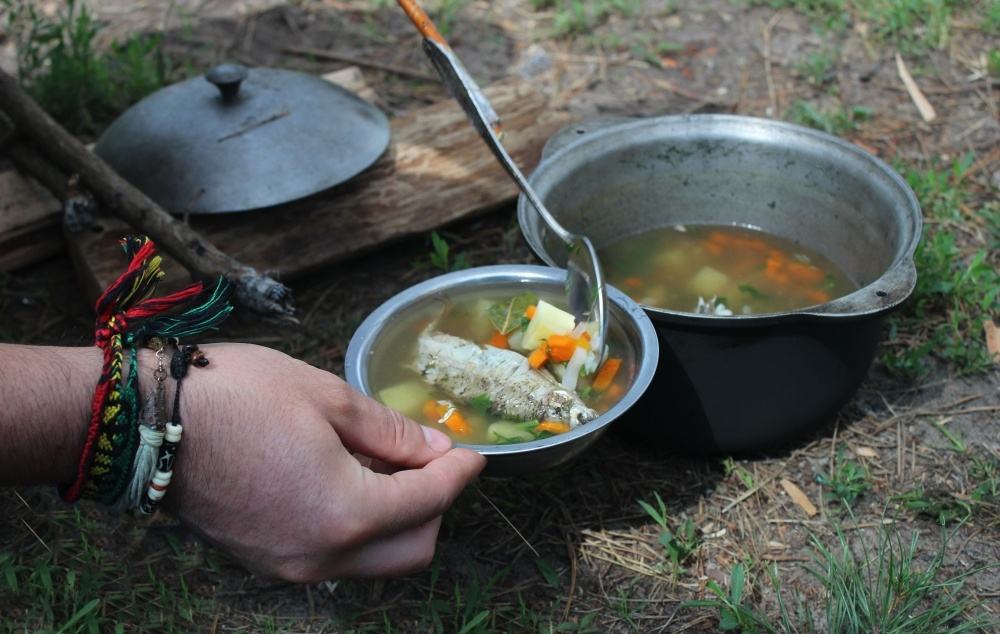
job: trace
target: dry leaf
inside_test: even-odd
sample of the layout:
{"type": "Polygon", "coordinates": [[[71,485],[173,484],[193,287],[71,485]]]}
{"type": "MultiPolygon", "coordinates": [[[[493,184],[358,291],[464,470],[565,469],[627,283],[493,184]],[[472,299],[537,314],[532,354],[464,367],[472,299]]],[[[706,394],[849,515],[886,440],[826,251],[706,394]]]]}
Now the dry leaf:
{"type": "Polygon", "coordinates": [[[868,458],[878,458],[878,453],[874,449],[865,446],[861,446],[854,451],[855,455],[868,458]]]}
{"type": "Polygon", "coordinates": [[[897,52],[895,57],[898,73],[912,100],[918,109],[923,119],[927,122],[933,121],[936,117],[936,113],[933,107],[924,95],[910,74],[900,54],[897,52]]]}
{"type": "Polygon", "coordinates": [[[984,327],[987,349],[995,362],[1000,362],[1000,329],[989,319],[984,322],[984,327]]]}
{"type": "Polygon", "coordinates": [[[794,483],[784,478],[779,482],[786,492],[806,513],[809,518],[814,517],[818,512],[817,508],[811,502],[803,491],[794,483]]]}

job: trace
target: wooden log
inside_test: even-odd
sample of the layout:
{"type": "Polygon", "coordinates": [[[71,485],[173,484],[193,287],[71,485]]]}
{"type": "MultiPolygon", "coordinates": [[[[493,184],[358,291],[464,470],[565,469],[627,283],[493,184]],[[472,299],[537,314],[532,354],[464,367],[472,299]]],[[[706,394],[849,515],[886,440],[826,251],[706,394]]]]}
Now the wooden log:
{"type": "Polygon", "coordinates": [[[263,314],[289,318],[293,313],[290,290],[275,280],[242,263],[219,249],[185,224],[163,210],[139,190],[126,181],[61,127],[22,91],[15,78],[0,70],[0,107],[14,123],[17,133],[29,139],[48,160],[66,173],[78,175],[83,186],[90,191],[106,210],[127,222],[137,231],[150,236],[163,251],[171,255],[196,276],[208,282],[224,275],[236,283],[236,295],[243,304],[263,314]]]}
{"type": "MultiPolygon", "coordinates": [[[[271,208],[231,214],[191,215],[188,220],[192,229],[230,255],[253,267],[274,272],[285,282],[358,255],[509,204],[517,197],[517,187],[492,155],[456,102],[450,99],[392,119],[390,148],[372,167],[350,181],[311,197],[271,208]]],[[[549,110],[545,97],[521,78],[511,77],[484,88],[484,92],[504,121],[505,147],[524,172],[529,173],[538,162],[544,142],[556,131],[571,122],[568,114],[549,110]]],[[[120,254],[113,247],[125,227],[102,218],[101,230],[70,237],[70,248],[84,269],[86,289],[102,289],[121,268],[120,254]]],[[[175,266],[164,265],[171,278],[164,278],[165,287],[183,282],[175,266]]]]}
{"type": "Polygon", "coordinates": [[[61,216],[61,204],[51,193],[32,179],[26,178],[15,170],[0,172],[0,248],[0,272],[12,271],[57,254],[65,249],[65,244],[59,224],[61,216]]]}

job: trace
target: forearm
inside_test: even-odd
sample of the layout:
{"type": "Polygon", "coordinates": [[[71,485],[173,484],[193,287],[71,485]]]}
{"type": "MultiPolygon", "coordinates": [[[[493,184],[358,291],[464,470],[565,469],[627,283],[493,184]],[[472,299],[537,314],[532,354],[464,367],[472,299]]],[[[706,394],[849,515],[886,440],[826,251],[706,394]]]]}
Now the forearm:
{"type": "Polygon", "coordinates": [[[49,347],[0,344],[0,485],[15,484],[58,484],[72,482],[85,441],[95,387],[101,371],[101,351],[95,347],[49,347]]]}

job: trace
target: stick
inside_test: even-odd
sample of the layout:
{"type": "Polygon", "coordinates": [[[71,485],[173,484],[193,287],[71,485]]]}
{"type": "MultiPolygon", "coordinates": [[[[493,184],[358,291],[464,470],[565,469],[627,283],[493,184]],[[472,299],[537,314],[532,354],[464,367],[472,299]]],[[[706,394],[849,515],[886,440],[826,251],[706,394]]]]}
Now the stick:
{"type": "Polygon", "coordinates": [[[282,49],[289,53],[348,63],[355,65],[388,72],[430,82],[441,83],[440,77],[414,69],[392,64],[374,61],[343,53],[309,47],[287,46],[282,49]]]}
{"type": "Polygon", "coordinates": [[[294,312],[290,289],[225,254],[206,241],[186,224],[166,212],[144,194],[125,180],[49,117],[20,87],[14,78],[0,70],[0,110],[4,111],[15,125],[16,130],[30,140],[60,171],[78,176],[82,185],[87,188],[105,209],[151,239],[198,277],[210,281],[221,276],[227,276],[236,283],[238,299],[249,308],[265,315],[291,319],[294,312]]]}

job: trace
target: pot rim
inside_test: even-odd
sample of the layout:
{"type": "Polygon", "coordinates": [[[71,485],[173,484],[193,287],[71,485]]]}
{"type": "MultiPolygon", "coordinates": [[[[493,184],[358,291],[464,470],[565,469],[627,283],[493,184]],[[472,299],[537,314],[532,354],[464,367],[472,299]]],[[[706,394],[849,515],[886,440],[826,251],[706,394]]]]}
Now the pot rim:
{"type": "MultiPolygon", "coordinates": [[[[479,285],[520,283],[531,284],[563,285],[567,271],[558,268],[526,264],[502,264],[477,267],[446,273],[421,282],[402,291],[382,304],[365,319],[352,336],[345,354],[344,370],[345,378],[352,387],[366,394],[371,394],[366,373],[367,364],[361,362],[369,356],[377,334],[383,330],[401,310],[441,292],[479,285]]],[[[472,449],[488,457],[523,454],[551,450],[557,447],[576,443],[584,436],[597,436],[629,409],[644,393],[652,380],[659,361],[659,341],[653,324],[641,306],[617,289],[609,288],[608,298],[612,316],[633,323],[643,352],[642,358],[637,357],[637,371],[634,381],[621,400],[600,416],[568,432],[540,440],[508,445],[484,445],[455,442],[454,446],[472,449]]]]}
{"type": "MultiPolygon", "coordinates": [[[[753,116],[725,114],[690,114],[636,118],[602,117],[564,128],[551,138],[559,147],[546,153],[528,180],[537,190],[539,181],[555,165],[566,162],[568,155],[587,156],[589,147],[607,143],[615,137],[650,128],[664,128],[672,132],[698,133],[704,137],[763,141],[762,130],[790,136],[804,137],[870,167],[872,171],[888,180],[908,211],[909,239],[892,264],[876,279],[853,292],[825,303],[784,312],[724,316],[699,314],[641,305],[655,320],[697,326],[722,327],[744,327],[780,323],[835,319],[850,320],[882,315],[895,309],[909,297],[915,288],[917,273],[913,257],[922,234],[922,213],[916,196],[903,177],[882,160],[856,145],[831,134],[796,124],[753,116]]],[[[535,254],[550,266],[559,266],[545,251],[537,238],[526,231],[528,215],[536,212],[523,194],[518,197],[518,219],[522,234],[535,254]]]]}

